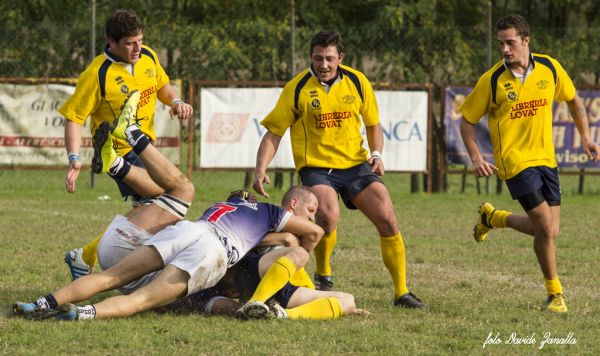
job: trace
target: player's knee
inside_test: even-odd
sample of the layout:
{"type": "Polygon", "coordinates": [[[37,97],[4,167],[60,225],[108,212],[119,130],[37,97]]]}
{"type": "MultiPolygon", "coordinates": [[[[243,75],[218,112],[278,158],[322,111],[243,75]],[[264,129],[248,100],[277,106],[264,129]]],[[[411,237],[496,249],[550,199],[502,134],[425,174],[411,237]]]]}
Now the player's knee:
{"type": "Polygon", "coordinates": [[[340,302],[342,309],[343,314],[346,315],[354,313],[356,308],[354,296],[352,294],[348,293],[340,292],[336,297],[340,302]]]}
{"type": "Polygon", "coordinates": [[[392,236],[398,233],[399,231],[397,220],[393,212],[383,216],[381,220],[376,223],[376,227],[381,237],[382,236],[392,236]]]}
{"type": "Polygon", "coordinates": [[[319,213],[317,217],[317,224],[323,229],[325,234],[329,234],[335,230],[337,226],[337,224],[339,217],[339,213],[337,214],[333,213],[328,213],[322,212],[324,213],[319,213]]]}
{"type": "Polygon", "coordinates": [[[309,255],[307,251],[303,248],[299,246],[298,246],[291,248],[287,255],[288,259],[290,259],[291,262],[295,264],[296,268],[300,268],[305,266],[308,261],[309,257],[309,255]]]}
{"type": "Polygon", "coordinates": [[[554,238],[556,232],[559,229],[552,224],[541,224],[535,227],[535,236],[542,240],[549,240],[554,238]]]}
{"type": "Polygon", "coordinates": [[[178,196],[182,199],[186,200],[187,201],[192,201],[195,195],[195,188],[193,184],[186,176],[182,174],[178,177],[176,185],[178,192],[178,196]]]}
{"type": "Polygon", "coordinates": [[[337,225],[337,219],[338,218],[334,219],[317,218],[317,225],[318,225],[322,228],[325,233],[326,234],[330,234],[336,229],[337,225]]]}

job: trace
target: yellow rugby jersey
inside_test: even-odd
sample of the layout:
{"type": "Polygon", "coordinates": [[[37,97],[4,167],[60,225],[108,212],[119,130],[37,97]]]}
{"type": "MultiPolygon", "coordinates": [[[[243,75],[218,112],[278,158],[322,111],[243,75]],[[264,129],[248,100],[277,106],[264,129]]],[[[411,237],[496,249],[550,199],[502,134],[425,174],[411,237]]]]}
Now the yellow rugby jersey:
{"type": "Polygon", "coordinates": [[[361,133],[361,119],[368,127],[379,123],[378,109],[373,89],[364,74],[347,66],[340,65],[338,69],[339,73],[339,80],[333,84],[328,93],[317,77],[311,71],[309,67],[287,83],[274,109],[260,123],[277,136],[283,136],[289,127],[296,170],[305,167],[314,167],[344,169],[366,162],[368,153],[362,146],[363,140],[361,133]]]}
{"type": "Polygon", "coordinates": [[[570,101],[576,96],[576,90],[571,79],[558,61],[546,55],[531,54],[533,70],[525,79],[523,84],[504,64],[503,60],[499,61],[489,70],[480,77],[475,87],[458,110],[470,123],[476,124],[484,115],[488,114],[488,124],[499,178],[506,180],[513,177],[525,168],[539,166],[557,167],[552,134],[552,109],[554,100],[561,101],[570,101]]]}
{"type": "MultiPolygon", "coordinates": [[[[141,92],[141,98],[138,105],[137,114],[142,131],[153,141],[156,137],[154,127],[154,119],[157,96],[156,92],[169,82],[169,78],[160,64],[156,52],[143,44],[140,58],[133,67],[133,76],[122,60],[106,50],[92,61],[80,76],[74,93],[58,110],[65,118],[79,124],[83,125],[87,117],[91,116],[90,128],[93,135],[98,126],[105,121],[111,123],[120,114],[121,108],[129,92],[136,89],[141,92]]],[[[129,152],[131,148],[126,141],[115,139],[117,153],[121,156],[129,152]]]]}

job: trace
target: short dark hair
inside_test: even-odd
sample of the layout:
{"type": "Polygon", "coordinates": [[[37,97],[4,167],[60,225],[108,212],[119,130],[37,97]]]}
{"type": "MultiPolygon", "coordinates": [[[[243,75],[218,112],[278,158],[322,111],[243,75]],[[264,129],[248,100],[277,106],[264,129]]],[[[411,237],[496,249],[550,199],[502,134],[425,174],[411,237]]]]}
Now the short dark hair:
{"type": "Polygon", "coordinates": [[[244,200],[250,203],[257,203],[257,200],[255,195],[245,190],[238,190],[231,192],[228,198],[227,197],[227,201],[229,201],[234,198],[236,198],[244,200]]]}
{"type": "Polygon", "coordinates": [[[134,11],[130,10],[118,9],[107,19],[106,26],[106,33],[107,39],[110,38],[118,42],[123,37],[135,36],[143,32],[143,26],[139,17],[134,11]]]}
{"type": "Polygon", "coordinates": [[[320,31],[312,38],[310,46],[310,54],[312,54],[314,47],[318,45],[324,47],[335,45],[339,54],[343,53],[343,44],[341,34],[335,31],[320,31]]]}
{"type": "Polygon", "coordinates": [[[313,196],[314,194],[309,187],[302,185],[297,185],[289,188],[289,189],[284,195],[282,199],[282,206],[289,204],[293,198],[297,198],[297,199],[305,201],[309,199],[309,197],[313,196]]]}
{"type": "Polygon", "coordinates": [[[525,18],[520,15],[516,14],[512,14],[506,16],[499,19],[496,24],[496,28],[497,32],[501,30],[506,30],[512,28],[516,29],[516,30],[522,39],[525,37],[530,37],[531,33],[529,25],[525,18]]]}

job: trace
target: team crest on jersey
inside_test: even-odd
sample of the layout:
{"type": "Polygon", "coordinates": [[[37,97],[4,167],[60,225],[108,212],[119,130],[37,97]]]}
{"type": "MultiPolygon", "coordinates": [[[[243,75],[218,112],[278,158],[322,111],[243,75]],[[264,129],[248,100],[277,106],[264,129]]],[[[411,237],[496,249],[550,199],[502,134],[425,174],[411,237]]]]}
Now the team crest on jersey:
{"type": "Polygon", "coordinates": [[[309,94],[311,98],[313,97],[317,97],[318,95],[318,94],[317,90],[310,90],[309,94]]]}
{"type": "Polygon", "coordinates": [[[127,85],[122,85],[120,89],[123,94],[127,94],[129,91],[129,87],[128,89],[127,85]]]}
{"type": "Polygon", "coordinates": [[[351,104],[355,102],[356,98],[354,96],[350,95],[347,95],[342,98],[343,102],[347,104],[351,104]]]}
{"type": "Polygon", "coordinates": [[[320,103],[319,99],[314,99],[313,101],[312,99],[311,106],[315,109],[320,109],[320,103]]]}
{"type": "Polygon", "coordinates": [[[541,80],[536,83],[538,88],[538,89],[542,90],[547,88],[548,84],[548,81],[546,80],[541,80]]]}
{"type": "Polygon", "coordinates": [[[144,72],[147,77],[149,78],[153,78],[155,76],[155,72],[153,68],[149,68],[144,72]]]}
{"type": "Polygon", "coordinates": [[[511,91],[509,92],[508,92],[507,96],[510,101],[515,101],[517,100],[517,96],[516,92],[512,91],[511,91]]]}

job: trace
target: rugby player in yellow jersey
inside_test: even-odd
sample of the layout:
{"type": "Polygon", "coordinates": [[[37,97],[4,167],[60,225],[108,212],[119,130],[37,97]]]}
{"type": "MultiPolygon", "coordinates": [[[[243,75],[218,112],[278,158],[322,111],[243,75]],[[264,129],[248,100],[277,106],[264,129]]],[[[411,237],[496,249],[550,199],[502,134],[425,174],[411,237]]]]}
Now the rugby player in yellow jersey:
{"type": "Polygon", "coordinates": [[[474,229],[474,237],[477,242],[484,241],[491,229],[508,227],[534,237],[534,250],[543,274],[548,296],[545,308],[552,312],[563,313],[567,311],[562,288],[557,272],[554,240],[559,232],[561,195],[552,134],[552,107],[554,101],[566,101],[581,138],[582,148],[592,161],[599,160],[600,146],[590,141],[588,120],[584,106],[569,76],[558,62],[549,56],[530,52],[530,29],[526,20],[518,15],[508,15],[496,23],[497,37],[503,59],[481,76],[475,87],[458,110],[463,116],[460,130],[477,178],[496,174],[505,181],[513,199],[518,200],[527,215],[512,214],[508,211],[495,209],[488,201],[480,206],[478,219],[474,229]],[[495,165],[484,160],[477,145],[474,126],[486,113],[494,152],[495,165]]]}
{"type": "MultiPolygon", "coordinates": [[[[64,184],[69,193],[75,192],[76,184],[81,168],[79,155],[82,139],[82,129],[87,118],[91,117],[90,128],[93,135],[102,122],[112,123],[119,115],[122,109],[129,110],[133,109],[124,104],[128,95],[136,90],[140,93],[137,116],[142,132],[152,140],[156,138],[154,127],[156,99],[171,107],[171,114],[185,120],[193,115],[193,107],[183,102],[169,83],[169,78],[160,64],[157,54],[150,48],[142,44],[143,40],[143,25],[135,12],[127,10],[117,10],[108,19],[106,23],[107,44],[104,51],[94,59],[80,76],[74,94],[57,110],[66,118],[65,135],[65,144],[69,159],[69,165],[64,184]]],[[[101,233],[97,238],[82,249],[76,249],[67,253],[65,261],[70,267],[73,279],[89,273],[97,260],[96,251],[101,233]]],[[[163,190],[146,173],[139,178],[143,183],[134,185],[145,189],[136,191],[130,189],[127,175],[113,175],[123,197],[131,197],[135,206],[144,203],[145,199],[162,194],[163,190]]],[[[127,142],[117,139],[115,145],[117,153],[127,161],[138,166],[144,166],[127,142]]]]}
{"type": "Polygon", "coordinates": [[[406,286],[406,265],[404,245],[398,226],[390,196],[380,177],[385,172],[382,158],[383,138],[374,91],[363,73],[341,64],[344,56],[341,35],[336,32],[319,32],[313,37],[310,47],[311,66],[299,74],[286,85],[273,111],[261,122],[267,129],[258,150],[253,187],[257,193],[269,197],[262,184],[271,183],[266,171],[278,148],[282,136],[290,128],[294,160],[303,184],[310,187],[320,201],[316,221],[327,233],[315,249],[316,265],[315,284],[319,290],[331,290],[333,285],[330,260],[337,238],[337,228],[340,212],[338,202],[338,194],[349,209],[358,209],[372,221],[379,233],[382,258],[392,278],[395,289],[394,305],[412,308],[426,307],[406,286]],[[362,147],[361,120],[366,126],[367,138],[370,154],[362,147]]]}

